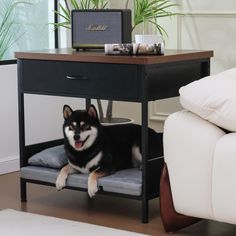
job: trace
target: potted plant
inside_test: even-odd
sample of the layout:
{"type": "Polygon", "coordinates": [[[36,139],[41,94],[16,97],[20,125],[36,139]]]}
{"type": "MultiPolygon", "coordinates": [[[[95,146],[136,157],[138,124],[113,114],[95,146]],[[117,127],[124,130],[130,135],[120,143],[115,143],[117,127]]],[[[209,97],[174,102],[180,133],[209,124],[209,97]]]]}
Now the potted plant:
{"type": "MultiPolygon", "coordinates": [[[[142,34],[144,35],[146,31],[147,25],[150,24],[154,26],[159,34],[163,36],[167,36],[167,32],[165,30],[158,22],[158,18],[166,17],[170,17],[178,15],[180,15],[179,13],[173,12],[172,13],[171,8],[178,6],[180,5],[172,3],[171,2],[170,0],[133,0],[134,2],[133,26],[133,31],[138,25],[142,24],[142,34]]],[[[129,1],[130,0],[127,0],[127,6],[129,2],[129,1]]]]}
{"type": "MultiPolygon", "coordinates": [[[[133,18],[133,23],[132,30],[134,30],[138,25],[143,24],[143,36],[146,29],[145,29],[148,24],[153,24],[161,36],[166,35],[167,37],[167,33],[162,26],[158,23],[157,18],[164,17],[169,17],[179,15],[179,13],[172,12],[170,9],[173,7],[178,6],[178,4],[171,3],[171,0],[132,0],[134,5],[133,18]]],[[[64,20],[62,22],[54,23],[55,28],[64,27],[70,30],[71,26],[71,9],[103,9],[108,6],[109,0],[64,0],[65,6],[59,3],[59,11],[54,12],[64,20]]],[[[101,123],[108,123],[113,122],[114,118],[112,116],[113,101],[108,101],[106,116],[104,115],[102,107],[101,100],[97,100],[100,119],[101,123]]],[[[127,9],[131,1],[130,0],[126,0],[125,7],[127,9]]],[[[123,118],[118,118],[119,121],[123,121],[123,118]]]]}
{"type": "Polygon", "coordinates": [[[137,27],[137,26],[141,24],[142,26],[142,34],[136,34],[135,37],[135,42],[140,43],[154,43],[163,41],[163,36],[167,36],[167,32],[165,30],[158,22],[158,18],[165,17],[169,17],[174,16],[180,14],[178,13],[172,12],[170,9],[173,7],[178,6],[178,4],[171,3],[169,0],[134,0],[134,18],[133,29],[137,27]],[[156,34],[146,34],[147,30],[147,26],[151,24],[152,25],[153,25],[157,32],[156,34]]]}

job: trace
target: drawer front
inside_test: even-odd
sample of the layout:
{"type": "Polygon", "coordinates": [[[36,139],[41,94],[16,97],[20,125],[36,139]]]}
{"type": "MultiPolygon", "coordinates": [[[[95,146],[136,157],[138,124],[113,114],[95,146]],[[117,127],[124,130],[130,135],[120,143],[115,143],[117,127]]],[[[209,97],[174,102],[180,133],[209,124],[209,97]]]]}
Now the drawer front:
{"type": "Polygon", "coordinates": [[[108,99],[137,100],[139,96],[139,81],[138,66],[136,65],[112,64],[88,63],[57,61],[24,60],[21,63],[23,81],[22,83],[24,92],[33,93],[69,96],[99,98],[108,99]]]}
{"type": "Polygon", "coordinates": [[[179,96],[179,91],[180,87],[187,85],[189,83],[199,79],[203,77],[204,67],[206,68],[208,65],[208,60],[197,60],[195,61],[187,61],[175,63],[166,63],[165,65],[157,66],[150,66],[147,68],[148,80],[148,90],[149,100],[154,100],[168,98],[172,97],[179,96]]]}

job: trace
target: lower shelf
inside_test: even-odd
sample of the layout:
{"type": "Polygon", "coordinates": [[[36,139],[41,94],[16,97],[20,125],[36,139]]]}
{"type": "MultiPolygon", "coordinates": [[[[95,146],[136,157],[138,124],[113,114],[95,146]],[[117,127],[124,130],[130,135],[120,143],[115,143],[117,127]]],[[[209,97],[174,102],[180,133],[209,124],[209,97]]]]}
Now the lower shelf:
{"type": "MultiPolygon", "coordinates": [[[[98,180],[98,186],[101,187],[104,191],[116,193],[126,194],[136,196],[141,196],[142,192],[142,171],[136,168],[128,169],[118,171],[111,175],[103,177],[98,180]]],[[[59,169],[55,169],[43,167],[33,166],[26,166],[21,168],[21,178],[26,179],[37,181],[40,181],[48,183],[55,184],[58,175],[60,170],[59,169]]],[[[67,187],[82,188],[87,188],[88,174],[79,174],[75,173],[77,174],[72,174],[68,176],[67,183],[67,187]]]]}

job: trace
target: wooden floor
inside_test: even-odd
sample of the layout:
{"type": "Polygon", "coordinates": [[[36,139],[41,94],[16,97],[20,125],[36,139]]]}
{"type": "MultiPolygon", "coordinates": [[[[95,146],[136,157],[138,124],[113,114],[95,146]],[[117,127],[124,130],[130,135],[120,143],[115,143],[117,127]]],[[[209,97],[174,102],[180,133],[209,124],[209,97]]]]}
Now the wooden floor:
{"type": "MultiPolygon", "coordinates": [[[[139,201],[107,196],[98,195],[93,199],[89,199],[86,193],[72,190],[64,190],[59,192],[53,187],[42,186],[33,184],[28,184],[28,199],[27,203],[21,203],[20,199],[19,182],[19,173],[13,173],[0,176],[0,185],[1,189],[0,196],[0,209],[9,208],[45,215],[95,224],[110,227],[136,232],[152,235],[164,236],[167,235],[164,231],[160,217],[158,198],[150,202],[150,221],[147,225],[140,222],[141,209],[141,205],[139,201]]],[[[236,226],[204,220],[192,226],[178,232],[174,235],[185,236],[236,236],[236,226]]]]}

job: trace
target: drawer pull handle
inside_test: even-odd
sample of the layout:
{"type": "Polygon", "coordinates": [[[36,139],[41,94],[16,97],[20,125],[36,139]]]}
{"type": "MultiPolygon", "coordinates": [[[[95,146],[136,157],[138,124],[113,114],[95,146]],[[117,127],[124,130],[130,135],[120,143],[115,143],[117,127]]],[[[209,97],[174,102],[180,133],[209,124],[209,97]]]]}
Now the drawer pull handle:
{"type": "Polygon", "coordinates": [[[72,80],[86,80],[89,78],[85,76],[80,75],[82,76],[79,75],[77,76],[66,76],[67,79],[72,80]]]}

